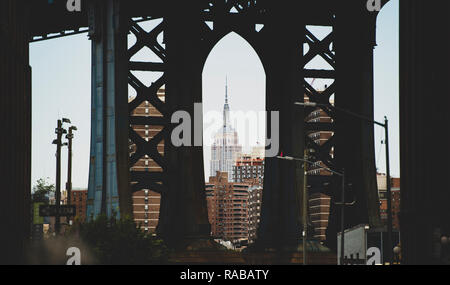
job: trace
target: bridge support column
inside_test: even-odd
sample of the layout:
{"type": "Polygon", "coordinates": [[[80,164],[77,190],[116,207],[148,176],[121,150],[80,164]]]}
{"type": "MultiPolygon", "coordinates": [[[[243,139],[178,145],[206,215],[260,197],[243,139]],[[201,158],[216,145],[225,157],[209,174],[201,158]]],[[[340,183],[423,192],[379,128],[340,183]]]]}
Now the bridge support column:
{"type": "Polygon", "coordinates": [[[441,236],[450,236],[450,192],[448,188],[448,160],[450,156],[448,130],[450,98],[450,88],[448,84],[450,57],[450,21],[448,15],[450,4],[447,0],[413,1],[401,0],[400,5],[400,138],[401,186],[401,210],[399,218],[401,235],[402,264],[449,264],[448,255],[446,262],[441,242],[441,236]]]}
{"type": "Polygon", "coordinates": [[[30,228],[31,158],[31,69],[29,65],[28,26],[28,10],[26,1],[18,0],[0,1],[0,37],[2,42],[0,50],[0,131],[2,138],[0,142],[0,162],[2,166],[2,185],[0,189],[0,219],[2,231],[0,235],[0,264],[23,264],[25,255],[25,245],[30,235],[30,228]]]}
{"type": "MultiPolygon", "coordinates": [[[[374,116],[373,103],[373,50],[375,43],[375,28],[376,14],[367,10],[364,1],[355,0],[336,5],[335,36],[336,70],[336,87],[335,102],[336,106],[370,118],[374,116]]],[[[345,229],[363,223],[368,223],[371,227],[380,225],[378,195],[376,177],[374,142],[374,124],[342,113],[336,112],[336,148],[334,152],[338,169],[345,169],[345,180],[350,187],[346,186],[346,194],[347,202],[356,201],[355,205],[346,207],[345,212],[345,229]]],[[[340,202],[342,187],[340,183],[336,183],[331,202],[331,212],[327,232],[327,247],[336,248],[336,240],[341,218],[339,206],[335,206],[334,202],[340,202]]]]}
{"type": "Polygon", "coordinates": [[[89,21],[90,28],[89,35],[92,41],[92,86],[91,149],[87,214],[95,217],[101,213],[110,216],[114,212],[123,215],[132,213],[131,206],[131,196],[129,188],[128,143],[128,112],[127,75],[128,71],[126,58],[128,22],[125,11],[121,5],[124,1],[118,0],[108,0],[106,1],[91,1],[89,8],[89,21]]]}
{"type": "MultiPolygon", "coordinates": [[[[304,118],[303,109],[293,105],[297,101],[303,101],[303,96],[301,58],[303,54],[302,45],[304,26],[301,22],[302,17],[298,17],[299,10],[293,9],[289,10],[285,5],[277,4],[283,10],[273,7],[270,17],[271,21],[265,25],[267,39],[263,57],[266,61],[266,86],[267,134],[267,138],[278,139],[274,136],[279,133],[279,148],[278,155],[282,153],[286,156],[303,157],[304,145],[304,118]],[[271,126],[271,121],[276,118],[270,115],[271,110],[279,112],[279,125],[271,126]]],[[[266,152],[264,179],[264,191],[262,205],[261,219],[256,242],[258,248],[267,248],[291,250],[297,247],[301,240],[302,217],[301,212],[303,184],[303,163],[281,160],[275,157],[268,157],[266,152]]]]}
{"type": "Polygon", "coordinates": [[[194,146],[194,132],[201,131],[194,128],[202,128],[202,118],[198,125],[194,125],[194,103],[202,101],[202,75],[200,35],[200,17],[201,9],[193,2],[170,1],[175,8],[167,9],[168,13],[166,20],[165,40],[167,55],[167,68],[166,101],[169,117],[175,112],[181,110],[188,112],[191,119],[192,146],[175,147],[171,140],[171,131],[167,132],[168,135],[165,140],[165,156],[168,169],[167,193],[162,195],[160,217],[158,232],[166,241],[181,249],[196,240],[209,240],[210,226],[208,218],[205,191],[203,153],[203,146],[194,146]]]}

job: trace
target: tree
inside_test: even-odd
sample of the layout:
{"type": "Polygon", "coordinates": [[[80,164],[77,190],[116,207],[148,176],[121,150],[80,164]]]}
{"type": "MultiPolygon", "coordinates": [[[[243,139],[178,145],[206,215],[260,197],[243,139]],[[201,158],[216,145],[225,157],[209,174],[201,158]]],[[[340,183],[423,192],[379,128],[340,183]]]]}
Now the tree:
{"type": "Polygon", "coordinates": [[[48,203],[48,195],[55,192],[55,185],[53,184],[48,183],[46,179],[41,178],[39,179],[38,179],[35,186],[33,187],[31,199],[32,203],[37,202],[41,202],[48,203]]]}

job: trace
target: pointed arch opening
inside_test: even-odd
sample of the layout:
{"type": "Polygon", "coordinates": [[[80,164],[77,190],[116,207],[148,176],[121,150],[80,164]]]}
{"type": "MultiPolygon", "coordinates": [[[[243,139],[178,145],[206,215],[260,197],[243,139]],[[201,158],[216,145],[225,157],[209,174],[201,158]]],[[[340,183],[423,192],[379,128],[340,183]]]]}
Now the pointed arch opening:
{"type": "Polygon", "coordinates": [[[210,52],[205,62],[202,75],[203,113],[203,147],[208,213],[212,235],[217,238],[230,242],[231,247],[241,246],[239,241],[250,242],[255,240],[262,198],[262,190],[264,175],[264,155],[266,131],[265,125],[266,121],[266,77],[264,68],[260,58],[254,48],[245,39],[235,32],[230,32],[218,41],[210,52]],[[249,211],[241,213],[234,213],[229,216],[223,214],[228,203],[232,207],[238,204],[249,211]],[[227,178],[222,174],[226,172],[227,178]]]}

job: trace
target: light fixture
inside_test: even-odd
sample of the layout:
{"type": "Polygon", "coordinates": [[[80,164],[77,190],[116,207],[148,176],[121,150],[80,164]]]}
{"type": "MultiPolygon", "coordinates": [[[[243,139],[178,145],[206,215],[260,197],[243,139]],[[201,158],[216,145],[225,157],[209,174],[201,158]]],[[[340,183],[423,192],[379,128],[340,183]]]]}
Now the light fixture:
{"type": "Polygon", "coordinates": [[[296,102],[293,104],[306,107],[317,107],[317,103],[313,102],[296,102]]]}

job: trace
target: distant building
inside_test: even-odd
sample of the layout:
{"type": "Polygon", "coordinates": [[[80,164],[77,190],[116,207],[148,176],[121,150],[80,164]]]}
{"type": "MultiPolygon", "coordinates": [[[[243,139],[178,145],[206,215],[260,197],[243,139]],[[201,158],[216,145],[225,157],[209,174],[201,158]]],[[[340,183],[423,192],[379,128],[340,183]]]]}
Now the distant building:
{"type": "Polygon", "coordinates": [[[261,213],[262,199],[263,192],[263,188],[261,184],[255,184],[249,187],[248,208],[248,218],[249,222],[248,231],[249,235],[248,239],[248,243],[250,244],[254,243],[257,237],[257,231],[259,226],[261,213]]]}
{"type": "MultiPolygon", "coordinates": [[[[143,189],[132,194],[133,208],[133,216],[135,221],[144,232],[155,233],[158,224],[161,198],[160,194],[149,189],[143,189]]],[[[146,155],[131,168],[131,171],[156,172],[162,172],[162,168],[154,161],[146,155]]],[[[150,140],[158,133],[162,130],[162,126],[144,125],[133,125],[133,130],[146,141],[150,140]]],[[[162,115],[158,110],[147,101],[145,101],[133,111],[133,116],[150,116],[157,117],[162,115]]],[[[159,89],[157,95],[161,101],[165,102],[165,89],[159,89]]],[[[129,148],[130,155],[136,152],[136,145],[130,141],[129,148]]],[[[164,142],[160,142],[157,147],[159,153],[164,154],[164,142]]],[[[131,101],[135,98],[130,98],[129,101],[131,101]]]]}
{"type": "MultiPolygon", "coordinates": [[[[314,229],[313,237],[323,242],[326,238],[326,231],[328,224],[330,209],[330,205],[331,197],[321,193],[314,193],[309,195],[309,199],[308,208],[310,221],[314,229]]],[[[305,118],[305,122],[312,123],[332,123],[332,118],[320,108],[317,108],[305,118]]],[[[308,176],[329,176],[332,174],[326,169],[326,165],[321,160],[312,165],[307,165],[307,172],[308,176]]],[[[317,144],[322,145],[332,137],[334,133],[330,131],[310,131],[306,135],[317,144]]],[[[305,95],[305,102],[308,102],[308,97],[305,95]]],[[[330,155],[333,156],[333,150],[332,148],[330,155]]]]}
{"type": "Polygon", "coordinates": [[[254,148],[251,154],[240,154],[237,158],[233,167],[232,176],[232,181],[237,182],[244,182],[248,180],[256,179],[259,184],[263,186],[264,174],[264,153],[260,151],[256,148],[254,148]]]}
{"type": "Polygon", "coordinates": [[[73,189],[71,192],[70,204],[76,206],[76,214],[75,219],[82,223],[86,221],[87,209],[87,194],[88,190],[86,189],[73,189]]]}
{"type": "Polygon", "coordinates": [[[223,126],[219,129],[215,135],[213,144],[211,148],[210,175],[214,176],[217,171],[222,172],[227,172],[229,181],[232,181],[232,177],[233,167],[238,154],[242,152],[242,146],[239,144],[238,137],[236,130],[231,126],[230,119],[230,108],[228,103],[228,99],[227,84],[225,87],[225,102],[223,110],[223,126]]]}
{"type": "Polygon", "coordinates": [[[225,241],[229,241],[236,246],[253,242],[256,236],[256,232],[259,222],[259,215],[261,206],[262,194],[262,188],[256,179],[251,183],[237,183],[228,181],[228,173],[224,172],[217,172],[215,176],[210,177],[209,181],[206,185],[206,193],[209,221],[211,225],[211,233],[214,238],[225,241]]]}
{"type": "MultiPolygon", "coordinates": [[[[391,194],[392,220],[393,228],[399,230],[399,220],[398,215],[400,211],[400,178],[391,177],[391,194]]],[[[380,205],[380,213],[381,219],[384,225],[387,225],[387,199],[386,192],[387,194],[386,174],[377,174],[377,180],[379,197],[380,205]]]]}
{"type": "Polygon", "coordinates": [[[326,238],[326,230],[328,226],[329,217],[330,211],[330,204],[331,198],[327,195],[320,193],[314,193],[309,196],[309,215],[310,221],[314,229],[313,238],[317,239],[320,241],[324,241],[326,238]]]}

